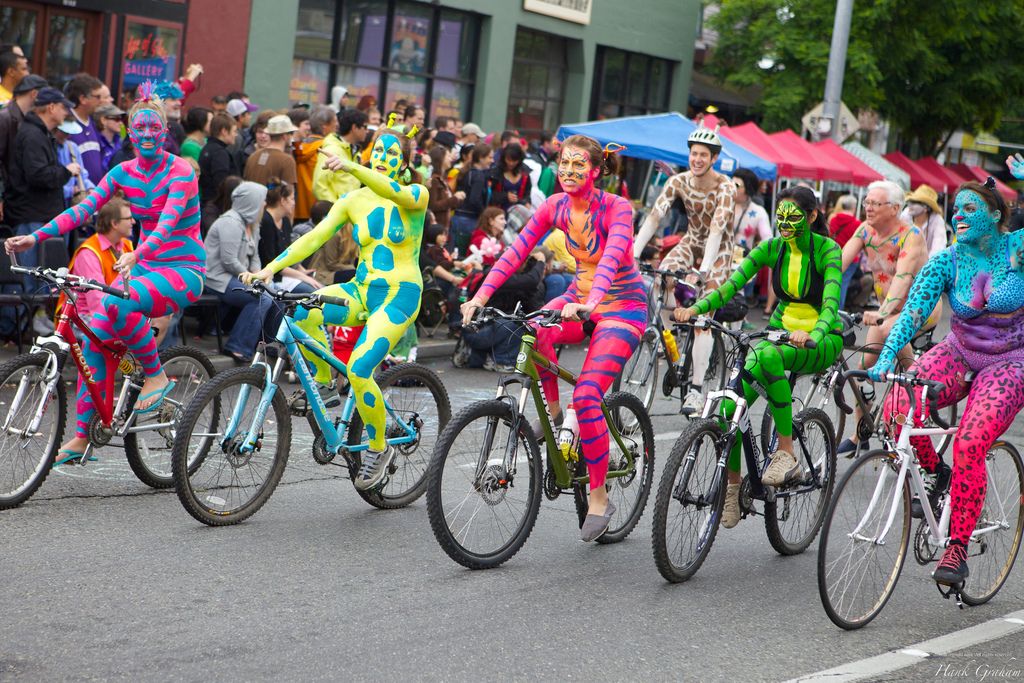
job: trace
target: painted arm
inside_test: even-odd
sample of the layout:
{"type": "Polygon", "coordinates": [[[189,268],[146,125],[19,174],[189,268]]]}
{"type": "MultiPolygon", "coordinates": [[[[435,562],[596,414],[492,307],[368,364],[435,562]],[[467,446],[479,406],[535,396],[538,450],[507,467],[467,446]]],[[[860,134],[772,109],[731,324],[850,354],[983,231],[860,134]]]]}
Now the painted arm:
{"type": "Polygon", "coordinates": [[[708,240],[704,247],[702,261],[698,270],[704,274],[710,273],[717,258],[723,240],[728,243],[732,242],[735,199],[735,187],[731,181],[725,180],[718,188],[716,208],[712,218],[708,240]]]}
{"type": "Polygon", "coordinates": [[[841,290],[842,270],[842,253],[837,243],[829,238],[822,238],[821,242],[813,255],[819,272],[823,274],[824,284],[822,294],[822,301],[817,322],[810,333],[810,338],[817,344],[821,344],[826,335],[836,328],[839,322],[838,310],[841,290]]]}
{"type": "Polygon", "coordinates": [[[84,224],[103,207],[120,186],[119,180],[123,172],[118,166],[103,177],[98,185],[88,192],[86,199],[77,205],[69,208],[35,231],[34,236],[40,241],[65,234],[84,224]]]}
{"type": "Polygon", "coordinates": [[[894,315],[902,310],[914,279],[928,259],[928,255],[923,237],[916,233],[908,236],[899,253],[896,270],[884,300],[877,311],[880,318],[884,318],[894,315]]]}
{"type": "Polygon", "coordinates": [[[717,289],[706,294],[693,306],[699,315],[704,315],[720,308],[733,298],[737,292],[741,292],[745,284],[755,277],[760,268],[774,265],[781,243],[781,238],[776,238],[758,244],[740,264],[738,269],[732,273],[728,280],[717,289]]]}
{"type": "Polygon", "coordinates": [[[419,184],[404,186],[383,174],[352,162],[345,162],[342,169],[348,172],[379,196],[393,202],[399,206],[408,210],[426,210],[429,203],[429,194],[426,188],[419,184]]]}
{"type": "Polygon", "coordinates": [[[655,234],[661,221],[669,210],[678,195],[678,184],[676,180],[681,178],[681,173],[668,179],[665,186],[646,217],[638,233],[634,239],[634,258],[639,258],[643,249],[655,234]]]}
{"type": "Polygon", "coordinates": [[[632,250],[632,207],[626,199],[604,193],[602,200],[610,200],[611,206],[604,218],[607,222],[607,238],[595,272],[591,289],[586,302],[587,306],[596,306],[604,299],[612,285],[617,272],[632,250]]]}
{"type": "Polygon", "coordinates": [[[867,233],[865,228],[862,225],[846,243],[842,249],[841,269],[844,272],[853,264],[857,261],[864,246],[867,233]]]}
{"type": "Polygon", "coordinates": [[[870,371],[872,378],[878,380],[894,367],[898,351],[910,342],[914,335],[929,318],[944,291],[948,291],[953,283],[952,247],[929,260],[921,270],[911,287],[908,299],[896,323],[893,327],[874,366],[870,371]]]}
{"type": "Polygon", "coordinates": [[[504,253],[491,269],[474,298],[482,304],[486,303],[497,289],[518,269],[540,241],[547,235],[554,223],[554,198],[548,198],[532,216],[515,241],[504,253]]]}
{"type": "Polygon", "coordinates": [[[271,262],[263,268],[274,274],[309,257],[334,236],[340,228],[349,222],[345,198],[341,197],[333,206],[325,218],[310,231],[295,241],[271,262]]]}
{"type": "Polygon", "coordinates": [[[189,198],[198,194],[197,178],[189,165],[179,158],[180,163],[174,163],[171,173],[175,173],[179,167],[188,169],[188,174],[179,176],[170,182],[167,189],[167,198],[157,223],[154,228],[138,247],[135,252],[138,261],[142,261],[158,247],[166,243],[174,231],[185,212],[189,198]]]}

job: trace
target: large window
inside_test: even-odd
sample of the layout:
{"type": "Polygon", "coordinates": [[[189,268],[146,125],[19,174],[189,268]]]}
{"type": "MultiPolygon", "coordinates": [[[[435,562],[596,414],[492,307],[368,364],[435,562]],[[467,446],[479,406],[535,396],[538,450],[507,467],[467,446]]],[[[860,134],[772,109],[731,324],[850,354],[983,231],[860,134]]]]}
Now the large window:
{"type": "Polygon", "coordinates": [[[553,35],[519,28],[517,32],[508,104],[507,128],[519,130],[525,137],[532,137],[544,130],[554,131],[561,122],[567,61],[567,46],[566,39],[553,35]]]}
{"type": "Polygon", "coordinates": [[[600,119],[665,112],[668,108],[673,62],[642,54],[604,47],[598,47],[591,110],[591,119],[600,119]]]}
{"type": "Polygon", "coordinates": [[[300,0],[290,98],[313,103],[326,102],[332,85],[347,87],[354,103],[369,95],[385,115],[400,98],[427,109],[429,122],[441,114],[470,120],[480,22],[478,15],[405,0],[300,0]]]}
{"type": "Polygon", "coordinates": [[[0,8],[0,43],[10,43],[19,45],[28,57],[32,71],[41,75],[54,85],[63,86],[76,72],[85,71],[94,73],[98,71],[100,15],[57,6],[41,5],[37,3],[11,2],[0,8]]]}

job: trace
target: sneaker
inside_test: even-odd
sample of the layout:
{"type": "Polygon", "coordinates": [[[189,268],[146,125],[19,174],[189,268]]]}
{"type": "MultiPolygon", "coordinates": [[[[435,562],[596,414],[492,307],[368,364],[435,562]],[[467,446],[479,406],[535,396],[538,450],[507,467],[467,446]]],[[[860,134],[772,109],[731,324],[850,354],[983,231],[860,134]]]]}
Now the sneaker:
{"type": "Polygon", "coordinates": [[[970,574],[967,564],[967,548],[961,541],[951,541],[940,560],[936,569],[932,574],[933,579],[938,583],[951,586],[958,586],[963,584],[970,574]]]}
{"type": "Polygon", "coordinates": [[[691,388],[687,393],[682,406],[681,413],[685,415],[698,414],[703,410],[705,402],[703,395],[698,389],[691,388]]]}
{"type": "Polygon", "coordinates": [[[483,366],[482,366],[484,370],[491,371],[497,371],[497,366],[493,358],[489,357],[484,361],[483,366]]]}
{"type": "Polygon", "coordinates": [[[458,368],[464,368],[468,363],[471,353],[470,347],[460,338],[456,345],[452,360],[453,365],[458,368]]]}
{"type": "MultiPolygon", "coordinates": [[[[856,442],[852,441],[852,439],[846,438],[839,445],[836,450],[837,455],[851,457],[857,452],[860,445],[856,442]]],[[[865,442],[864,446],[865,450],[868,448],[868,442],[865,442]]]]}
{"type": "MultiPolygon", "coordinates": [[[[531,428],[539,443],[543,443],[544,439],[543,431],[540,418],[536,418],[530,424],[531,428]]],[[[558,431],[563,423],[564,415],[563,413],[559,413],[557,417],[550,420],[552,429],[557,440],[558,431]]]]}
{"type": "Polygon", "coordinates": [[[739,498],[741,483],[729,483],[727,486],[726,496],[723,509],[722,518],[722,526],[725,528],[732,528],[736,526],[741,518],[741,512],[739,498]]]}
{"type": "Polygon", "coordinates": [[[594,541],[605,533],[608,529],[612,517],[616,509],[613,503],[610,500],[607,504],[606,511],[601,515],[587,514],[581,528],[581,532],[580,537],[583,542],[589,542],[594,541]]]}
{"type": "Polygon", "coordinates": [[[388,472],[388,468],[394,456],[394,450],[390,445],[383,451],[364,450],[361,457],[361,465],[354,481],[355,487],[360,490],[369,490],[380,484],[388,472]]]}
{"type": "Polygon", "coordinates": [[[333,381],[328,384],[323,384],[317,383],[317,390],[326,407],[331,408],[340,406],[342,401],[338,391],[336,382],[333,381]]]}
{"type": "MultiPolygon", "coordinates": [[[[940,461],[933,484],[928,492],[927,496],[935,517],[938,518],[939,514],[939,506],[943,496],[948,489],[951,477],[951,468],[944,462],[940,461]]],[[[924,519],[924,511],[920,499],[915,496],[911,503],[911,517],[915,519],[924,519]]]]}
{"type": "Polygon", "coordinates": [[[773,486],[777,487],[785,485],[790,478],[799,474],[801,469],[796,457],[793,454],[783,450],[779,450],[771,456],[771,462],[762,476],[762,483],[767,486],[773,486]]]}

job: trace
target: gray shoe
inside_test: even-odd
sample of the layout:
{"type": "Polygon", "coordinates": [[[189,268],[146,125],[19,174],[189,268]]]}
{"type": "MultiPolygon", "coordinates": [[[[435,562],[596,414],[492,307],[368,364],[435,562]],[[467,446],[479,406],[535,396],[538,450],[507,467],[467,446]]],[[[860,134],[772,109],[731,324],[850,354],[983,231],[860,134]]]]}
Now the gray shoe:
{"type": "Polygon", "coordinates": [[[605,512],[601,515],[588,514],[585,519],[580,532],[581,541],[590,542],[595,540],[604,534],[608,529],[611,518],[616,510],[613,503],[609,501],[605,512]]]}
{"type": "Polygon", "coordinates": [[[394,450],[390,445],[380,452],[367,449],[361,453],[361,465],[354,481],[355,487],[360,490],[369,490],[379,485],[386,475],[394,455],[394,450]]]}
{"type": "Polygon", "coordinates": [[[762,477],[762,483],[767,486],[779,487],[785,485],[791,478],[800,474],[801,468],[797,458],[793,454],[783,450],[778,450],[771,458],[771,462],[765,471],[762,477]]]}
{"type": "Polygon", "coordinates": [[[685,415],[700,414],[704,408],[705,400],[701,392],[697,389],[691,388],[686,395],[680,412],[685,415]]]}

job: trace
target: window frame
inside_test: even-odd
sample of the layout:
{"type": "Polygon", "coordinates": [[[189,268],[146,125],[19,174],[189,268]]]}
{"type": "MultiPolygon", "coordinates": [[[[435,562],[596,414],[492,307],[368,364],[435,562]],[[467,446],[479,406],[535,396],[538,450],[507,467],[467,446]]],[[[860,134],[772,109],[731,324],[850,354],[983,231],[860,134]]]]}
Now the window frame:
{"type": "Polygon", "coordinates": [[[635,112],[627,113],[627,109],[641,109],[646,114],[666,112],[671,101],[672,77],[679,62],[647,54],[598,44],[595,62],[594,78],[591,90],[590,120],[597,120],[602,114],[602,109],[609,104],[615,105],[617,114],[604,118],[615,118],[631,115],[639,115],[635,112]],[[607,58],[610,53],[618,53],[624,56],[620,97],[614,99],[604,97],[605,91],[607,58]],[[642,104],[636,104],[630,101],[629,92],[629,71],[637,59],[646,62],[644,70],[644,80],[642,104]],[[657,103],[652,102],[652,92],[654,88],[653,70],[652,66],[655,61],[660,62],[666,70],[665,77],[666,86],[662,101],[657,103]]]}
{"type": "Polygon", "coordinates": [[[548,33],[520,25],[516,27],[516,42],[520,33],[530,34],[545,41],[558,41],[561,51],[561,64],[555,64],[550,61],[550,47],[553,43],[549,43],[549,51],[540,57],[519,57],[514,48],[512,64],[513,73],[523,73],[531,67],[542,67],[547,75],[543,89],[539,91],[532,91],[532,79],[528,79],[528,84],[525,92],[513,90],[515,81],[510,77],[505,123],[506,129],[518,129],[525,137],[527,133],[538,133],[544,131],[543,127],[538,129],[521,129],[514,125],[510,114],[514,101],[535,101],[544,102],[544,111],[546,115],[550,103],[557,103],[557,113],[556,120],[560,122],[565,109],[565,76],[568,72],[569,39],[560,35],[548,33]],[[550,97],[548,86],[551,72],[560,72],[562,79],[561,93],[559,97],[550,97]]]}

